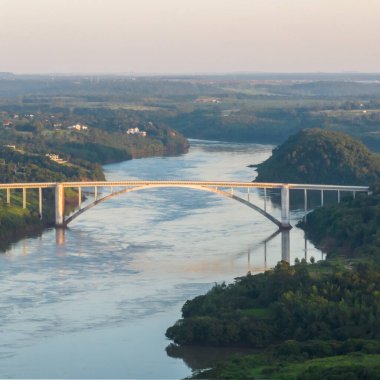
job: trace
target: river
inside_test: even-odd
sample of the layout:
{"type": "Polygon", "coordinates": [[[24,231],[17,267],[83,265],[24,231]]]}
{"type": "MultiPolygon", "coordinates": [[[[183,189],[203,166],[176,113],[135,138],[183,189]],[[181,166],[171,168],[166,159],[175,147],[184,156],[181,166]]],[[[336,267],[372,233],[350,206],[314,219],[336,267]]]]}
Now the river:
{"type": "MultiPolygon", "coordinates": [[[[185,361],[167,356],[165,349],[170,342],[164,336],[165,330],[179,318],[181,306],[188,299],[205,292],[216,282],[229,281],[250,271],[255,274],[275,265],[282,257],[283,238],[280,233],[264,243],[278,228],[258,213],[235,201],[214,194],[187,189],[168,188],[144,190],[123,195],[98,205],[74,220],[64,234],[57,233],[55,229],[45,231],[40,237],[24,239],[0,255],[1,292],[0,297],[0,378],[128,378],[147,379],[152,378],[179,379],[191,375],[191,370],[185,361]]],[[[105,166],[106,179],[182,179],[251,181],[256,172],[247,165],[261,162],[270,156],[272,146],[264,145],[209,142],[193,140],[188,154],[176,157],[159,157],[139,159],[105,166]]],[[[305,241],[303,231],[293,228],[290,232],[290,259],[314,256],[318,260],[322,258],[322,253],[305,241]]],[[[250,198],[259,205],[263,205],[263,196],[258,193],[251,193],[250,198]]],[[[275,215],[281,215],[278,207],[268,199],[268,208],[275,215]]],[[[292,213],[293,224],[301,214],[295,209],[292,213]]],[[[207,349],[201,355],[207,363],[207,349]]]]}

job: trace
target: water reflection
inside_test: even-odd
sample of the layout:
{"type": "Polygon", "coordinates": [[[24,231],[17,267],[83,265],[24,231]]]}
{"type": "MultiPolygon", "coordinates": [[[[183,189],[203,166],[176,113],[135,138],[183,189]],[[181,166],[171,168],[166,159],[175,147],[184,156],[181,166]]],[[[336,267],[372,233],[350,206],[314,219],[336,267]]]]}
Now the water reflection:
{"type": "MultiPolygon", "coordinates": [[[[268,244],[273,240],[279,235],[281,235],[281,260],[283,261],[290,262],[290,230],[284,230],[278,229],[260,242],[247,250],[247,255],[248,269],[251,268],[254,263],[251,260],[254,255],[257,251],[262,250],[263,252],[263,260],[264,266],[262,267],[263,271],[268,269],[267,264],[267,260],[268,244]]],[[[57,246],[64,246],[66,242],[66,229],[60,227],[55,229],[55,233],[56,241],[57,246]]],[[[27,253],[27,240],[23,240],[22,245],[24,255],[28,254],[27,253]]],[[[305,235],[304,240],[304,249],[305,255],[304,257],[307,261],[307,240],[305,235]]],[[[323,260],[323,254],[321,258],[323,260]]]]}
{"type": "MultiPolygon", "coordinates": [[[[291,258],[290,254],[291,250],[290,237],[290,230],[282,230],[278,229],[273,233],[253,247],[248,250],[248,265],[250,266],[252,265],[251,258],[254,252],[261,250],[263,251],[264,261],[264,265],[263,269],[266,270],[268,269],[267,264],[267,260],[268,244],[273,240],[279,235],[281,235],[281,246],[280,244],[281,252],[281,260],[286,262],[291,263],[291,258]]],[[[304,246],[305,258],[307,261],[307,240],[305,234],[304,241],[304,246]]]]}
{"type": "Polygon", "coordinates": [[[243,355],[247,355],[256,352],[252,349],[246,348],[231,348],[223,347],[219,348],[215,347],[186,346],[179,346],[171,343],[166,349],[166,352],[169,357],[183,360],[188,367],[193,371],[209,368],[224,360],[225,360],[236,354],[243,355]]]}
{"type": "Polygon", "coordinates": [[[288,230],[284,230],[282,231],[281,232],[281,255],[282,261],[290,262],[290,231],[288,230]]]}
{"type": "Polygon", "coordinates": [[[66,229],[61,227],[57,227],[55,230],[56,236],[56,244],[59,246],[63,246],[65,243],[65,233],[66,229]]]}

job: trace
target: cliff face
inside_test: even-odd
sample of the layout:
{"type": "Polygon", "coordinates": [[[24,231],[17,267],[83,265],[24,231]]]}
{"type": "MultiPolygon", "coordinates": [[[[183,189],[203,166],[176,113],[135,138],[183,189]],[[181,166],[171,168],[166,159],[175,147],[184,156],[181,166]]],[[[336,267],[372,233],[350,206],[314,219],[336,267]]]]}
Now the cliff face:
{"type": "Polygon", "coordinates": [[[257,182],[265,181],[295,183],[317,183],[351,185],[368,185],[380,180],[380,156],[368,150],[363,144],[340,132],[332,132],[319,129],[305,129],[288,139],[285,143],[274,149],[271,157],[258,166],[257,182]]]}

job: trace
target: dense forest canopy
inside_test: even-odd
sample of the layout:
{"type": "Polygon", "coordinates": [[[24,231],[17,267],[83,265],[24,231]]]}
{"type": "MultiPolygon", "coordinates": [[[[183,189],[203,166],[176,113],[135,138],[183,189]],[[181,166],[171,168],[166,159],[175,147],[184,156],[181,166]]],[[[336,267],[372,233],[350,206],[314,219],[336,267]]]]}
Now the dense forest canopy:
{"type": "MultiPolygon", "coordinates": [[[[250,356],[233,358],[209,371],[202,372],[198,378],[211,378],[242,379],[251,378],[326,379],[325,362],[315,362],[314,358],[324,358],[331,359],[326,365],[333,374],[341,356],[360,352],[367,360],[367,372],[379,375],[380,367],[375,359],[369,364],[370,354],[380,354],[380,280],[378,268],[365,264],[355,264],[349,269],[343,264],[327,262],[310,265],[303,262],[293,266],[281,261],[274,269],[258,275],[249,275],[236,279],[235,283],[230,285],[217,285],[205,295],[186,302],[182,309],[183,318],[167,330],[166,335],[176,343],[182,345],[231,346],[247,346],[256,348],[256,353],[250,356]],[[306,377],[312,363],[314,367],[311,373],[316,377],[306,377]],[[282,377],[289,372],[288,377],[282,377]],[[296,363],[298,368],[294,369],[296,363]]],[[[344,368],[340,368],[340,373],[349,376],[366,368],[358,358],[347,356],[344,368]]],[[[176,346],[170,346],[167,352],[176,352],[176,346]]],[[[368,375],[368,379],[376,378],[368,375]]]]}

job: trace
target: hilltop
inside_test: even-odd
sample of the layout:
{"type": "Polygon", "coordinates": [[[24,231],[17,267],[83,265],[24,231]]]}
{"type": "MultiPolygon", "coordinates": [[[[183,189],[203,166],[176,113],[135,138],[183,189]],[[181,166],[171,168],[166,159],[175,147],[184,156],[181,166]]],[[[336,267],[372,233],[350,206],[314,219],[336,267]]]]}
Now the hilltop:
{"type": "Polygon", "coordinates": [[[305,129],[290,137],[281,145],[274,149],[271,157],[258,166],[258,175],[255,181],[260,182],[269,181],[295,183],[317,183],[351,185],[366,185],[380,180],[380,156],[372,152],[361,143],[346,134],[318,129],[305,129]]]}

